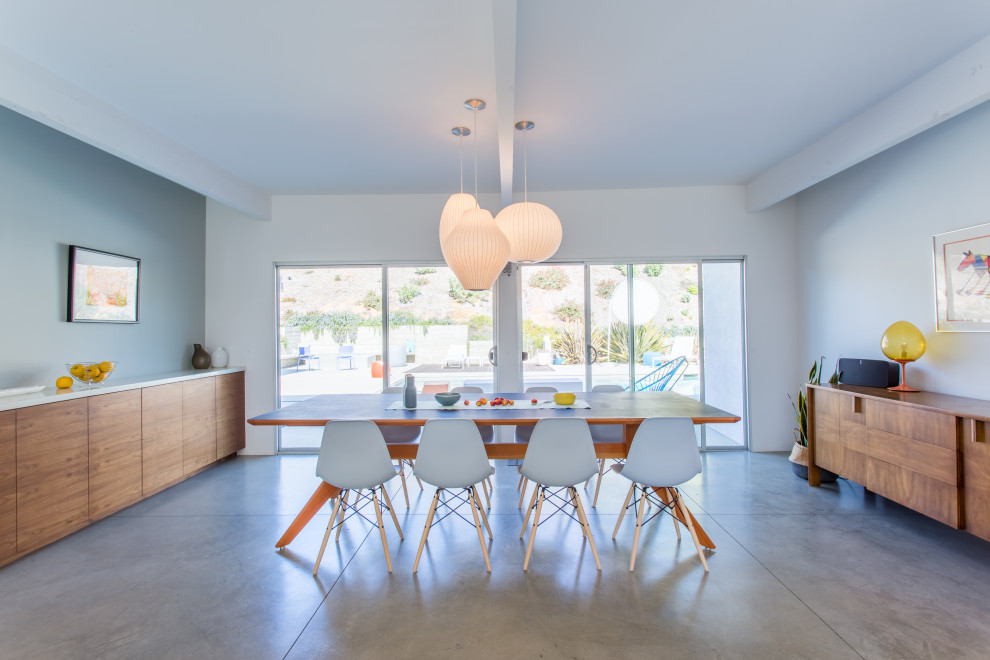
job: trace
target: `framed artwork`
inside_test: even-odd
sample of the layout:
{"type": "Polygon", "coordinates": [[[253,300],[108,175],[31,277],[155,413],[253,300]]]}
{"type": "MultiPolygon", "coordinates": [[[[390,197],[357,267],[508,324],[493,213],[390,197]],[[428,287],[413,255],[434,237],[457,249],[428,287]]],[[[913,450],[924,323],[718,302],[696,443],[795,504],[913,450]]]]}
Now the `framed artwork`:
{"type": "Polygon", "coordinates": [[[139,306],[139,281],[140,259],[71,245],[69,250],[68,309],[68,322],[138,323],[139,306]]]}
{"type": "Polygon", "coordinates": [[[936,329],[940,332],[990,332],[990,250],[990,223],[933,236],[936,295],[936,329]]]}

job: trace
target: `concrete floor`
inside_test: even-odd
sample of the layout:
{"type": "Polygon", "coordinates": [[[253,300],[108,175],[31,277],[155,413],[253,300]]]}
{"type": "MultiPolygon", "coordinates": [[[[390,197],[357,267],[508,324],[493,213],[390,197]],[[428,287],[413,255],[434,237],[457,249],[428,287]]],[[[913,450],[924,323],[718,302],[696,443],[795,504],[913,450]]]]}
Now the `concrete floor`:
{"type": "Polygon", "coordinates": [[[539,529],[529,573],[522,572],[525,543],[520,541],[515,469],[500,461],[492,512],[491,575],[485,569],[474,528],[452,517],[434,530],[416,576],[411,571],[431,494],[414,487],[412,510],[407,512],[400,493],[393,497],[406,538],[401,543],[392,527],[389,536],[395,572],[387,574],[378,534],[364,524],[348,522],[338,545],[329,547],[317,580],[310,574],[329,512],[325,511],[282,553],[273,544],[316,485],[313,456],[237,458],[0,569],[0,658],[183,658],[296,659],[337,658],[986,658],[990,644],[990,544],[900,508],[844,480],[813,490],[793,476],[783,455],[725,453],[705,455],[705,472],[683,488],[693,511],[719,548],[707,557],[712,570],[706,577],[689,539],[678,542],[668,518],[644,530],[635,574],[627,571],[633,528],[628,520],[614,542],[609,538],[627,486],[623,478],[607,474],[596,512],[585,497],[604,569],[599,573],[575,523],[554,520],[539,529]]]}

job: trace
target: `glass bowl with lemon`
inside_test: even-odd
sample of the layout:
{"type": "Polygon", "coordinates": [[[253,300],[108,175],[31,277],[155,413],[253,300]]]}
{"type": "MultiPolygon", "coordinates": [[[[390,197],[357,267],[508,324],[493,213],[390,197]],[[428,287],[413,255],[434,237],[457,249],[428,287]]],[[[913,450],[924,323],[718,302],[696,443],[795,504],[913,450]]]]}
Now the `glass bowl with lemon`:
{"type": "Polygon", "coordinates": [[[66,367],[69,373],[74,380],[88,387],[97,386],[102,386],[104,382],[110,375],[118,363],[114,361],[102,361],[100,362],[82,362],[66,363],[66,367]]]}

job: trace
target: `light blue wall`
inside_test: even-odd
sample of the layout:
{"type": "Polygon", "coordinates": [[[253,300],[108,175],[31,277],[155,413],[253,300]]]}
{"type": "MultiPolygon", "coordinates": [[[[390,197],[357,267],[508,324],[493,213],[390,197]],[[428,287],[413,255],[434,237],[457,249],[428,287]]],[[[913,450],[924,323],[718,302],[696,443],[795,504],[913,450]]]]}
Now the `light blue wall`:
{"type": "Polygon", "coordinates": [[[810,189],[798,196],[798,271],[803,303],[793,316],[802,320],[802,354],[808,366],[819,355],[827,356],[827,375],[836,357],[883,358],[879,342],[887,326],[904,319],[916,325],[928,339],[928,352],[908,370],[908,384],[926,390],[990,400],[990,333],[935,333],[933,235],[990,222],[990,103],[975,108],[810,189]]]}
{"type": "Polygon", "coordinates": [[[187,368],[193,342],[203,342],[205,331],[205,199],[200,195],[6,109],[0,107],[0,388],[41,384],[51,386],[65,371],[65,361],[119,359],[117,377],[141,376],[187,368]],[[66,323],[67,247],[72,244],[141,258],[141,320],[137,325],[66,323]]]}

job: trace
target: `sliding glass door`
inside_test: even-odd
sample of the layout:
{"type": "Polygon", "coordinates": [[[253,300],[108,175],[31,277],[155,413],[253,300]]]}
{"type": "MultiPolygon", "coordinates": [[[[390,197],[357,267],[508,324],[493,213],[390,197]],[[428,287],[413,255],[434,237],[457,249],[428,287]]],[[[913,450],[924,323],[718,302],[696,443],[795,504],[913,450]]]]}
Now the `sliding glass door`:
{"type": "MultiPolygon", "coordinates": [[[[489,353],[494,347],[492,293],[465,291],[448,268],[440,266],[281,266],[276,267],[278,335],[278,407],[287,406],[318,394],[381,392],[386,387],[402,385],[406,373],[414,375],[418,390],[443,390],[460,386],[477,386],[490,393],[495,379],[489,353]]],[[[313,451],[320,445],[321,428],[283,427],[279,435],[279,451],[313,451]]]]}
{"type": "Polygon", "coordinates": [[[523,386],[548,385],[561,390],[587,391],[598,385],[619,385],[628,390],[676,392],[742,415],[742,423],[712,430],[699,429],[699,441],[705,448],[737,448],[746,447],[746,420],[743,262],[739,260],[704,260],[689,262],[593,264],[544,264],[520,267],[522,326],[522,342],[529,359],[523,363],[523,386]]]}

